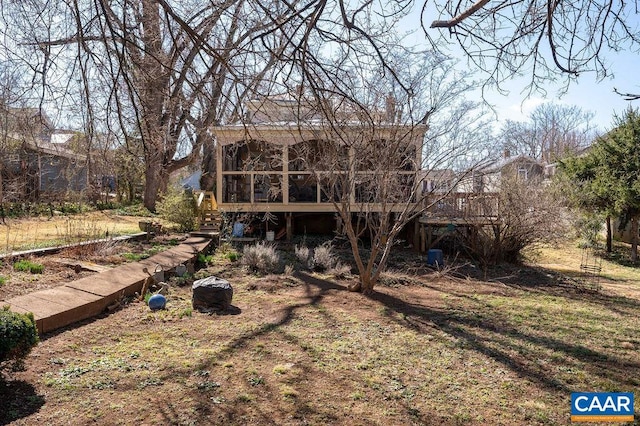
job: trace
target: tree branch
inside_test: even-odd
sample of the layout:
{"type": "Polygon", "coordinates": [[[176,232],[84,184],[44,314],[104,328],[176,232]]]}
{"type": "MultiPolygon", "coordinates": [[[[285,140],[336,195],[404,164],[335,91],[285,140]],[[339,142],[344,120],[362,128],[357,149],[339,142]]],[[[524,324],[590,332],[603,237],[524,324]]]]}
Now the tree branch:
{"type": "Polygon", "coordinates": [[[450,20],[436,20],[431,23],[430,28],[451,28],[456,26],[469,17],[474,14],[486,5],[490,0],[479,0],[469,8],[450,20]]]}
{"type": "Polygon", "coordinates": [[[639,100],[640,98],[640,94],[634,93],[625,93],[621,92],[616,88],[614,88],[614,92],[624,98],[624,100],[630,101],[639,100]]]}

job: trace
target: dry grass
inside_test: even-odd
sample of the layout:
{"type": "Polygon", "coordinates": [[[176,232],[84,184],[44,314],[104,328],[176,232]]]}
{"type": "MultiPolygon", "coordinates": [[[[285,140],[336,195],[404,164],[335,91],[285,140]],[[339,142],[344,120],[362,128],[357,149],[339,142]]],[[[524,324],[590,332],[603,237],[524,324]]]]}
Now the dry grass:
{"type": "MultiPolygon", "coordinates": [[[[600,253],[604,257],[601,263],[602,269],[600,277],[600,282],[605,284],[605,289],[613,290],[621,295],[640,299],[640,276],[640,268],[631,266],[629,261],[630,251],[629,244],[614,241],[614,250],[612,254],[600,253]]],[[[534,267],[545,269],[579,281],[583,275],[580,269],[580,265],[584,254],[582,249],[578,248],[574,242],[567,242],[558,245],[545,247],[535,252],[530,263],[534,267]]]]}
{"type": "Polygon", "coordinates": [[[107,235],[113,236],[140,232],[137,224],[141,217],[118,216],[109,212],[93,212],[80,215],[70,216],[55,216],[51,218],[43,217],[24,219],[7,219],[5,224],[0,224],[0,253],[6,253],[14,251],[58,245],[103,238],[107,235]]]}
{"type": "Polygon", "coordinates": [[[307,273],[257,278],[246,274],[239,264],[218,255],[207,272],[231,280],[237,315],[207,315],[191,311],[189,287],[174,287],[168,294],[168,310],[154,312],[137,302],[111,314],[44,337],[27,361],[27,370],[14,376],[15,380],[0,386],[0,398],[6,408],[0,421],[14,420],[14,424],[85,424],[154,424],[297,425],[308,424],[363,425],[460,424],[491,425],[569,424],[571,391],[635,391],[640,385],[640,339],[636,330],[640,298],[622,295],[614,284],[624,285],[630,292],[640,289],[639,280],[605,281],[603,292],[590,292],[547,276],[553,271],[545,266],[533,265],[510,271],[510,278],[488,282],[430,274],[410,275],[395,271],[386,275],[390,285],[382,285],[371,299],[345,290],[349,283],[307,273]]]}

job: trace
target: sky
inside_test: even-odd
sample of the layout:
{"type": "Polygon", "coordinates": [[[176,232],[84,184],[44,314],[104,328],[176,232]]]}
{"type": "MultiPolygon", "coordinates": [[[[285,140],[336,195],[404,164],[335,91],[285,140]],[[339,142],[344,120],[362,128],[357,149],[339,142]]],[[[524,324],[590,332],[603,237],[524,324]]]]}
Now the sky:
{"type": "MultiPolygon", "coordinates": [[[[484,91],[485,98],[493,107],[497,118],[496,128],[507,119],[525,121],[530,113],[539,105],[546,102],[552,102],[577,106],[594,114],[593,123],[602,133],[613,127],[614,113],[621,113],[630,106],[640,108],[640,100],[630,102],[614,92],[614,87],[625,93],[640,93],[640,54],[622,51],[618,53],[606,51],[605,55],[611,77],[598,81],[594,73],[582,73],[575,82],[571,83],[565,94],[559,94],[563,84],[552,85],[545,87],[547,94],[535,93],[528,96],[524,92],[531,76],[515,78],[503,85],[509,91],[508,95],[502,95],[496,90],[484,91]]],[[[406,19],[406,27],[415,29],[409,38],[409,43],[427,46],[423,30],[419,27],[420,13],[419,7],[415,7],[412,12],[406,19]]],[[[458,54],[459,66],[467,68],[467,62],[462,53],[457,48],[458,54]]],[[[438,30],[429,29],[431,35],[435,38],[438,30]]],[[[426,14],[428,22],[438,16],[426,14]]],[[[476,95],[479,99],[482,94],[478,91],[476,95]]],[[[478,73],[476,77],[482,79],[482,74],[478,73]]]]}
{"type": "Polygon", "coordinates": [[[585,111],[590,111],[594,113],[593,123],[602,131],[608,130],[612,127],[615,113],[621,113],[630,106],[635,107],[640,107],[640,101],[630,102],[614,92],[614,88],[618,88],[622,92],[640,92],[640,77],[637,72],[640,68],[640,56],[632,53],[617,55],[616,61],[611,62],[612,77],[600,81],[596,80],[595,75],[586,73],[578,77],[577,81],[571,84],[566,94],[558,94],[562,86],[549,87],[545,98],[542,94],[534,94],[529,97],[521,92],[528,82],[526,78],[515,79],[508,85],[511,90],[508,96],[503,96],[496,91],[485,94],[490,103],[494,104],[499,122],[507,119],[523,121],[539,105],[546,102],[551,102],[569,105],[577,105],[585,111]]]}

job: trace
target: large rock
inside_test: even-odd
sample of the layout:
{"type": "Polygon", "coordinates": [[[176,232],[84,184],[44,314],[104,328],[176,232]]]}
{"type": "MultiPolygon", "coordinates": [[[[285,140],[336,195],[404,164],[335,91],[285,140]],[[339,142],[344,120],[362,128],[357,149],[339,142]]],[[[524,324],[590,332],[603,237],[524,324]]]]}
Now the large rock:
{"type": "Polygon", "coordinates": [[[232,287],[228,281],[213,276],[195,281],[192,286],[193,295],[192,298],[192,304],[194,309],[207,312],[216,311],[227,311],[231,305],[233,295],[233,291],[232,287]]]}

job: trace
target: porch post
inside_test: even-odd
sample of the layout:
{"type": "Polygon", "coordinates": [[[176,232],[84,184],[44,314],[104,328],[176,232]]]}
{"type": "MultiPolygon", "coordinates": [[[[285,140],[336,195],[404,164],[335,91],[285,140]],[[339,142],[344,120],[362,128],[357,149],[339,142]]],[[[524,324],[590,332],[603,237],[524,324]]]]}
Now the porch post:
{"type": "Polygon", "coordinates": [[[285,212],[286,224],[286,236],[287,242],[291,242],[293,235],[293,231],[292,214],[291,212],[287,212],[286,214],[285,212]]]}
{"type": "Polygon", "coordinates": [[[282,159],[283,163],[282,166],[282,200],[283,204],[289,204],[289,168],[288,170],[289,156],[288,152],[289,150],[289,144],[284,144],[282,148],[282,159]]]}
{"type": "Polygon", "coordinates": [[[223,152],[221,144],[219,140],[217,140],[215,149],[216,151],[216,199],[218,203],[223,203],[224,201],[222,197],[222,193],[223,181],[222,177],[223,161],[223,157],[222,159],[223,152]]]}

